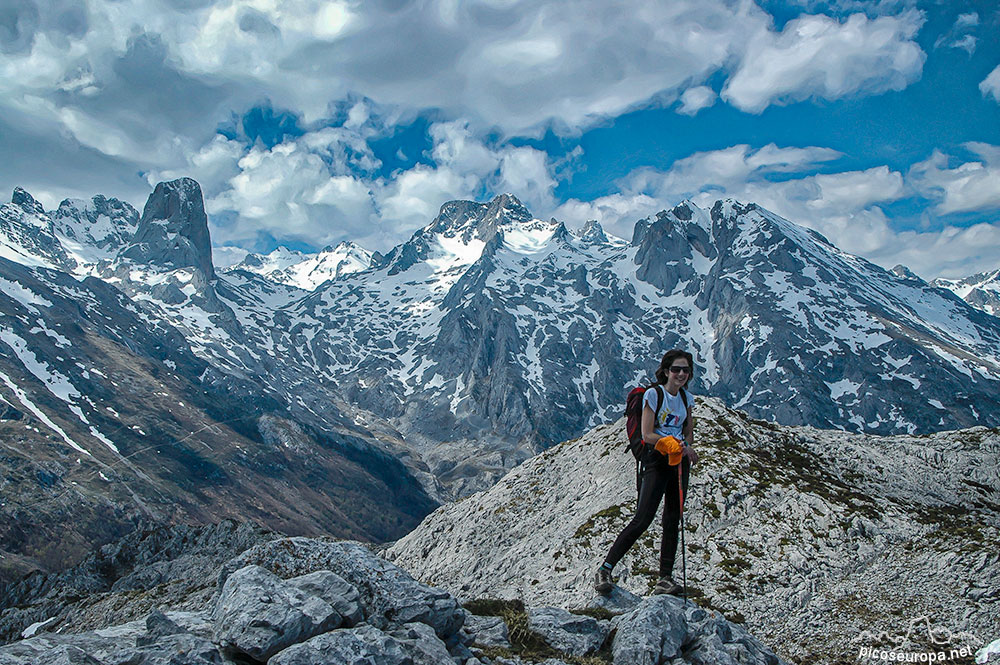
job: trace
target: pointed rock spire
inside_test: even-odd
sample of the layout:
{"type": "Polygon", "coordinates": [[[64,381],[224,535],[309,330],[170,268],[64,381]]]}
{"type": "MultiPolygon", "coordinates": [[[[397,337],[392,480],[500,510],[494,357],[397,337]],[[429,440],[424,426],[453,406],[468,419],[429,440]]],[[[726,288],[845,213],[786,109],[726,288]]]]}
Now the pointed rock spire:
{"type": "Polygon", "coordinates": [[[132,244],[122,252],[122,256],[150,264],[175,268],[190,267],[197,268],[210,280],[215,278],[209,233],[202,192],[199,184],[191,178],[183,178],[173,181],[159,183],[147,201],[132,244]]]}
{"type": "Polygon", "coordinates": [[[27,191],[20,187],[16,187],[13,192],[12,199],[13,204],[23,209],[25,212],[37,214],[44,214],[43,206],[32,197],[27,191]]]}

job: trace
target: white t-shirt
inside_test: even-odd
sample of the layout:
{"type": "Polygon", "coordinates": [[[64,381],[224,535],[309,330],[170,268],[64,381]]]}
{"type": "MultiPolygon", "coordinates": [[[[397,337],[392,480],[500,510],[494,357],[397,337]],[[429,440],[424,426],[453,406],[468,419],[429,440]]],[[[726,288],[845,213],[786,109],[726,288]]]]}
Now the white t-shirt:
{"type": "MultiPolygon", "coordinates": [[[[656,419],[654,423],[654,431],[659,437],[672,436],[680,440],[684,440],[682,430],[688,411],[685,406],[679,390],[677,395],[671,395],[665,386],[661,386],[663,397],[663,402],[658,413],[656,411],[657,396],[655,387],[651,387],[645,391],[643,398],[644,406],[648,406],[656,415],[656,419]]],[[[695,402],[693,395],[685,390],[689,407],[693,407],[695,402]]]]}

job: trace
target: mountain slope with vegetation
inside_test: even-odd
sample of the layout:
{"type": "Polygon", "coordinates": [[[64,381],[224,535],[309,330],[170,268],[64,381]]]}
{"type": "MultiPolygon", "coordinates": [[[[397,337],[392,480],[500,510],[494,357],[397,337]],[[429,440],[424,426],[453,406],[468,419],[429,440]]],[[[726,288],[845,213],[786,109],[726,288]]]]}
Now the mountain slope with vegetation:
{"type": "MultiPolygon", "coordinates": [[[[702,456],[693,473],[685,512],[688,593],[699,603],[745,621],[749,630],[796,662],[846,662],[854,658],[862,631],[906,633],[910,620],[926,615],[956,633],[967,630],[986,642],[993,641],[1000,618],[1000,592],[994,583],[1000,572],[1000,555],[994,546],[1000,536],[1000,431],[980,427],[925,436],[874,436],[779,425],[753,419],[708,397],[697,405],[696,446],[702,456]]],[[[579,439],[556,446],[512,471],[491,489],[438,509],[388,550],[387,556],[422,580],[464,597],[492,596],[575,607],[592,595],[593,573],[635,508],[634,459],[624,451],[624,422],[598,427],[579,439]]],[[[659,536],[658,520],[614,571],[621,588],[647,595],[656,581],[659,536]]]]}

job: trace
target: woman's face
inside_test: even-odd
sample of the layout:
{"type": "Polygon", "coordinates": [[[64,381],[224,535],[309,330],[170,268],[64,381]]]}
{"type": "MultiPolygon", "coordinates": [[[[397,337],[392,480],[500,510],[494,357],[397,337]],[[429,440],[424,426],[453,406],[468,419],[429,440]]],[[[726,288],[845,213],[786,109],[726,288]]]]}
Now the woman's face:
{"type": "Polygon", "coordinates": [[[687,358],[682,356],[673,359],[667,370],[668,374],[668,380],[667,387],[672,393],[685,385],[691,373],[691,367],[687,358]]]}

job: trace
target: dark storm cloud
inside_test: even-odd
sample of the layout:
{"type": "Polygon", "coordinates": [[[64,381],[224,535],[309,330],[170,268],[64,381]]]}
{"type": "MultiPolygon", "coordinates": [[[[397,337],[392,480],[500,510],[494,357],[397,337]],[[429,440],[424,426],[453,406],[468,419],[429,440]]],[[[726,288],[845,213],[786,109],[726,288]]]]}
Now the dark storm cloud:
{"type": "Polygon", "coordinates": [[[9,157],[17,155],[30,155],[30,159],[0,159],[0,183],[4,183],[6,191],[0,191],[0,202],[7,202],[14,186],[21,186],[45,203],[47,210],[64,198],[88,198],[97,193],[119,198],[141,208],[150,189],[140,174],[140,166],[127,158],[115,158],[83,145],[57,132],[52,132],[50,126],[27,115],[16,112],[0,113],[0,134],[3,154],[9,157]]]}
{"type": "Polygon", "coordinates": [[[65,92],[59,98],[60,105],[74,107],[94,117],[110,120],[139,140],[152,138],[166,129],[187,134],[200,128],[212,128],[217,120],[216,110],[229,95],[225,86],[207,82],[196,76],[182,72],[171,62],[168,47],[157,33],[139,33],[130,39],[125,53],[113,60],[110,70],[96,75],[98,94],[79,92],[65,92]]]}
{"type": "Polygon", "coordinates": [[[261,36],[272,37],[276,37],[280,36],[280,30],[269,20],[265,14],[253,8],[248,7],[242,9],[239,14],[238,21],[239,28],[244,32],[256,34],[261,36]]]}
{"type": "Polygon", "coordinates": [[[31,0],[1,0],[0,5],[0,52],[7,54],[17,54],[30,51],[34,43],[36,33],[39,27],[40,17],[38,6],[31,0]]]}

